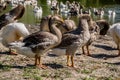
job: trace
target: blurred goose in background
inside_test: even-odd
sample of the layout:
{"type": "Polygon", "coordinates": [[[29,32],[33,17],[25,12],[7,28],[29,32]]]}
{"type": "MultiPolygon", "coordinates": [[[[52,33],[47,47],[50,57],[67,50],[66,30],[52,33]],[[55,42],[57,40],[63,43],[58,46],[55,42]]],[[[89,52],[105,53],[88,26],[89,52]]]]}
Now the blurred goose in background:
{"type": "Polygon", "coordinates": [[[36,0],[31,0],[31,5],[34,7],[38,5],[38,1],[36,0]]]}
{"type": "Polygon", "coordinates": [[[57,0],[52,0],[51,6],[51,10],[58,10],[59,9],[58,2],[57,0]]]}
{"type": "Polygon", "coordinates": [[[0,29],[6,25],[19,19],[24,15],[25,10],[24,6],[19,4],[18,6],[11,10],[7,13],[1,15],[0,18],[0,29]]]}
{"type": "Polygon", "coordinates": [[[34,15],[36,20],[40,20],[42,18],[43,10],[42,12],[42,7],[40,6],[41,7],[35,6],[34,10],[33,8],[34,15]]]}
{"type": "Polygon", "coordinates": [[[67,5],[62,2],[60,2],[60,14],[64,16],[68,16],[70,11],[71,10],[67,7],[69,6],[67,5]]]}
{"type": "Polygon", "coordinates": [[[98,9],[95,8],[93,9],[94,15],[101,17],[99,18],[102,19],[104,15],[104,11],[103,8],[98,9]]]}
{"type": "Polygon", "coordinates": [[[2,2],[4,3],[0,3],[0,12],[1,12],[6,9],[7,5],[7,2],[2,2]]]}
{"type": "Polygon", "coordinates": [[[60,31],[61,26],[63,29],[64,27],[59,25],[63,24],[63,20],[62,17],[58,16],[51,16],[50,19],[49,26],[50,32],[44,31],[39,31],[30,35],[23,39],[23,42],[15,42],[8,44],[12,46],[9,46],[16,49],[18,53],[28,56],[35,57],[35,65],[40,68],[44,68],[45,70],[46,66],[44,65],[42,65],[41,58],[41,56],[47,52],[51,49],[59,44],[60,44],[62,36],[61,29],[60,31]],[[57,20],[57,21],[55,20],[56,18],[57,20]]]}
{"type": "Polygon", "coordinates": [[[108,10],[108,17],[111,22],[111,19],[113,24],[115,21],[116,14],[115,10],[108,10]]]}
{"type": "Polygon", "coordinates": [[[47,4],[50,5],[51,5],[51,0],[47,0],[47,4]]]}
{"type": "Polygon", "coordinates": [[[79,14],[87,14],[91,15],[91,10],[90,9],[86,10],[80,9],[79,14]]]}

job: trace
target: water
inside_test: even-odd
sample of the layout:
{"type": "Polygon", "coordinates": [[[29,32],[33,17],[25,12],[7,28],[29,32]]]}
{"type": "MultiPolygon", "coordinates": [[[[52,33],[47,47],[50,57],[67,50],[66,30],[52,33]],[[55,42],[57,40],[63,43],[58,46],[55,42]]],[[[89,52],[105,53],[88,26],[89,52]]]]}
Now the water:
{"type": "MultiPolygon", "coordinates": [[[[107,1],[101,0],[75,0],[78,1],[87,8],[89,7],[96,8],[104,8],[105,14],[103,17],[103,19],[107,20],[111,24],[115,23],[120,22],[120,4],[116,4],[119,3],[119,2],[120,1],[116,2],[113,0],[105,0],[107,1]],[[116,16],[114,17],[109,17],[108,14],[108,10],[115,10],[116,14],[116,16]]],[[[19,21],[24,23],[27,24],[35,24],[40,22],[41,21],[37,21],[37,23],[34,17],[33,8],[32,6],[26,6],[26,10],[24,15],[23,16],[19,21]]],[[[38,0],[38,6],[42,6],[43,12],[43,16],[45,16],[51,14],[50,8],[49,4],[48,6],[45,0],[38,0]]],[[[71,17],[71,19],[73,19],[76,23],[77,25],[78,18],[75,16],[71,17]]],[[[95,17],[97,16],[92,15],[93,19],[96,20],[100,19],[100,17],[95,17]]],[[[10,10],[11,9],[10,4],[9,6],[6,11],[5,11],[2,13],[0,14],[2,14],[10,10]]],[[[65,0],[57,0],[60,2],[61,1],[65,2],[65,0]]],[[[71,0],[70,0],[71,2],[73,1],[71,0]]]]}

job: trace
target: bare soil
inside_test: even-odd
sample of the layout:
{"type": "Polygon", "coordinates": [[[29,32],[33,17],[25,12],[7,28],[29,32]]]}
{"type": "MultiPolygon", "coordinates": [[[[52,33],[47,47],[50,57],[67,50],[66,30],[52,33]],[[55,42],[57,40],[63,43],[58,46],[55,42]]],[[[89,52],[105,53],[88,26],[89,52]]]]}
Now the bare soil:
{"type": "MultiPolygon", "coordinates": [[[[112,39],[109,35],[105,35],[107,36],[102,36],[94,42],[92,44],[90,47],[90,50],[91,56],[89,56],[83,55],[81,50],[74,56],[75,68],[69,67],[66,66],[66,56],[64,55],[58,56],[54,54],[56,53],[49,53],[42,57],[43,64],[44,64],[49,68],[45,69],[41,69],[37,68],[33,65],[34,63],[34,59],[32,58],[27,57],[23,55],[17,54],[19,55],[9,55],[7,51],[8,51],[8,48],[4,47],[1,43],[0,46],[0,80],[120,80],[120,56],[116,56],[118,55],[118,50],[117,52],[116,46],[112,39]]],[[[36,26],[33,26],[29,25],[27,27],[31,33],[32,33],[39,30],[38,28],[40,27],[36,26]]]]}

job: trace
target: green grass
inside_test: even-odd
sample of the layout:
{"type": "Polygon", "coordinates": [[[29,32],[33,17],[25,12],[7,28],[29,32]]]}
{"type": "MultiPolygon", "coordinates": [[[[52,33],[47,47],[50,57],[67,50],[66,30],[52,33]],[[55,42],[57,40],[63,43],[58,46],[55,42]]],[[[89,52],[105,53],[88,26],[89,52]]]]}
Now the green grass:
{"type": "Polygon", "coordinates": [[[25,68],[24,69],[23,76],[26,80],[27,79],[40,80],[42,80],[42,78],[39,74],[39,69],[35,69],[34,67],[27,67],[25,68]]]}
{"type": "Polygon", "coordinates": [[[87,69],[84,69],[80,72],[86,74],[92,73],[92,71],[87,69]]]}

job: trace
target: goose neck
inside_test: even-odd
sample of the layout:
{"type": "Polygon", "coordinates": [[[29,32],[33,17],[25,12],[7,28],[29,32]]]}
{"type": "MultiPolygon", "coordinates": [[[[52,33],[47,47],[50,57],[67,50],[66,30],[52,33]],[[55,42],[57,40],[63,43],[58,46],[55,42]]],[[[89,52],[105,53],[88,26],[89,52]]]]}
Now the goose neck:
{"type": "Polygon", "coordinates": [[[57,28],[57,24],[52,24],[50,27],[50,32],[57,36],[58,38],[58,42],[61,42],[62,35],[61,31],[57,28]]]}

